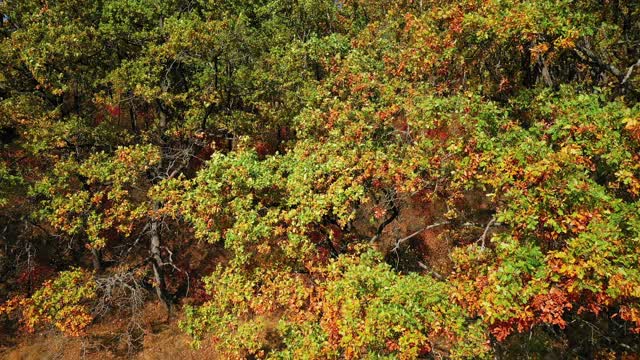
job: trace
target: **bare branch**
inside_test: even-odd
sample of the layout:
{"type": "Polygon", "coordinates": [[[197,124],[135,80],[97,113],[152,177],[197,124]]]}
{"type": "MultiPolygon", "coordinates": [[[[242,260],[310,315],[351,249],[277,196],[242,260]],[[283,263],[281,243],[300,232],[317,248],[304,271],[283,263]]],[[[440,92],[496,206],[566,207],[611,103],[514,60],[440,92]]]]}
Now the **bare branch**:
{"type": "Polygon", "coordinates": [[[485,250],[485,243],[490,227],[496,223],[496,222],[495,218],[492,218],[487,224],[482,235],[477,241],[477,242],[481,242],[481,249],[485,250]]]}
{"type": "Polygon", "coordinates": [[[439,280],[444,280],[444,277],[440,274],[431,268],[420,261],[418,261],[418,266],[423,269],[427,271],[428,271],[428,273],[432,275],[439,280]]]}
{"type": "Polygon", "coordinates": [[[102,276],[96,278],[96,289],[98,293],[97,300],[93,308],[93,313],[95,317],[105,317],[108,313],[125,314],[129,319],[124,332],[118,334],[115,339],[117,342],[125,344],[130,355],[141,343],[144,336],[144,332],[142,326],[142,311],[146,297],[146,292],[140,280],[136,278],[134,271],[128,271],[102,276]]]}
{"type": "Polygon", "coordinates": [[[627,82],[633,71],[634,67],[639,66],[640,66],[640,59],[638,59],[638,61],[634,64],[629,67],[621,83],[621,84],[625,84],[627,82]]]}
{"type": "Polygon", "coordinates": [[[620,79],[622,76],[622,72],[618,68],[611,64],[606,62],[596,54],[589,48],[589,43],[585,40],[587,46],[577,45],[576,49],[580,53],[585,56],[593,63],[603,69],[607,70],[620,79]]]}
{"type": "Polygon", "coordinates": [[[403,243],[424,231],[437,227],[449,224],[449,221],[442,221],[444,222],[440,222],[432,224],[421,229],[403,238],[397,240],[395,245],[393,249],[390,251],[394,252],[397,252],[402,244],[403,243]]]}

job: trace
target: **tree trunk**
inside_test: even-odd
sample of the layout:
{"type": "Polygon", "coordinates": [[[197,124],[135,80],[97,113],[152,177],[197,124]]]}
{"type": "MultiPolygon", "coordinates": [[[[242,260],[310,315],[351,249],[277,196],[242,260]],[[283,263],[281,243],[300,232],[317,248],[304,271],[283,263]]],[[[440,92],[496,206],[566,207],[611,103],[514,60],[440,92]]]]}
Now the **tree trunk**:
{"type": "MultiPolygon", "coordinates": [[[[167,293],[163,267],[164,263],[161,254],[161,239],[159,229],[159,222],[154,219],[151,223],[151,235],[150,242],[151,262],[153,270],[154,281],[154,285],[158,298],[165,306],[167,310],[167,319],[171,318],[172,308],[172,301],[167,293]]],[[[154,203],[154,209],[156,211],[160,204],[154,203]]]]}
{"type": "MultiPolygon", "coordinates": [[[[160,301],[162,301],[167,310],[167,322],[170,318],[172,313],[172,302],[170,297],[166,290],[166,286],[163,267],[164,263],[161,254],[160,222],[156,219],[152,219],[150,233],[151,234],[150,243],[151,262],[153,270],[156,293],[160,301]]],[[[167,115],[161,103],[158,100],[159,120],[160,129],[161,133],[160,136],[164,141],[164,131],[167,125],[167,115]]],[[[161,175],[161,173],[164,169],[165,158],[164,149],[161,152],[161,159],[158,167],[161,175]]],[[[153,202],[153,209],[155,213],[161,206],[161,202],[153,202]]]]}
{"type": "Polygon", "coordinates": [[[103,266],[101,252],[99,249],[91,248],[92,260],[93,267],[95,272],[100,274],[103,270],[103,266]]]}

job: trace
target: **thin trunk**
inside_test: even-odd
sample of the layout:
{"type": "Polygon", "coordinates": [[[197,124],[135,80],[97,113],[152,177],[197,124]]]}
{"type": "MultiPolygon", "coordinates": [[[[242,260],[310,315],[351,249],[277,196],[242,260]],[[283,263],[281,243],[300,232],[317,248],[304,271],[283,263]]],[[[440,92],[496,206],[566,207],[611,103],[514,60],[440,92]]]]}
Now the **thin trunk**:
{"type": "MultiPolygon", "coordinates": [[[[152,218],[150,232],[150,243],[151,263],[153,269],[156,293],[159,299],[165,306],[167,310],[167,320],[171,318],[173,304],[169,295],[167,292],[163,268],[164,262],[161,255],[161,248],[160,225],[159,220],[152,218]]],[[[159,120],[159,125],[161,133],[160,136],[164,140],[164,132],[167,126],[167,115],[161,103],[158,100],[159,120]]],[[[164,149],[162,153],[159,166],[160,171],[164,170],[164,149]]],[[[153,202],[153,210],[156,211],[163,205],[160,202],[153,202]]]]}
{"type": "MultiPolygon", "coordinates": [[[[171,318],[172,308],[172,302],[166,291],[166,286],[163,268],[163,262],[161,254],[161,241],[159,229],[159,224],[157,220],[153,220],[151,223],[151,227],[150,231],[151,235],[150,243],[151,261],[154,278],[156,294],[165,306],[167,310],[167,319],[171,318]]],[[[153,207],[157,209],[159,205],[157,202],[153,207]]]]}
{"type": "Polygon", "coordinates": [[[101,273],[103,270],[103,265],[101,251],[98,249],[92,248],[91,250],[92,258],[92,262],[94,270],[97,273],[101,273]]]}
{"type": "Polygon", "coordinates": [[[132,104],[129,108],[130,123],[131,125],[132,132],[136,133],[137,132],[137,128],[135,111],[132,104]]]}
{"type": "Polygon", "coordinates": [[[521,59],[521,67],[524,73],[523,78],[523,86],[526,88],[530,88],[534,85],[533,73],[531,69],[531,53],[529,49],[532,44],[526,44],[523,46],[524,50],[521,59]]]}

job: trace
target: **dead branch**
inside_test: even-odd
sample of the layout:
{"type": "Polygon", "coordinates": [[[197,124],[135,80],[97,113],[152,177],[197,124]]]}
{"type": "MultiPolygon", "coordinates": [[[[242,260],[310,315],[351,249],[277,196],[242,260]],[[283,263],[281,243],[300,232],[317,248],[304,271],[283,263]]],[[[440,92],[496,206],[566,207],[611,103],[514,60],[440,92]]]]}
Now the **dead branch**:
{"type": "Polygon", "coordinates": [[[625,84],[631,75],[635,66],[640,66],[640,59],[637,59],[639,60],[628,68],[626,74],[623,79],[621,83],[621,84],[625,84]]]}
{"type": "Polygon", "coordinates": [[[477,241],[477,242],[481,242],[481,249],[484,250],[485,248],[485,243],[490,227],[492,227],[496,222],[495,218],[492,218],[487,224],[482,235],[477,241]]]}
{"type": "Polygon", "coordinates": [[[392,252],[397,252],[402,244],[408,240],[421,233],[424,231],[437,227],[449,224],[449,221],[444,221],[442,222],[434,223],[419,230],[403,238],[396,240],[396,243],[394,247],[391,251],[392,252]]]}
{"type": "Polygon", "coordinates": [[[418,261],[418,266],[423,269],[427,271],[430,274],[439,280],[444,280],[444,277],[440,274],[431,268],[420,261],[418,261]]]}

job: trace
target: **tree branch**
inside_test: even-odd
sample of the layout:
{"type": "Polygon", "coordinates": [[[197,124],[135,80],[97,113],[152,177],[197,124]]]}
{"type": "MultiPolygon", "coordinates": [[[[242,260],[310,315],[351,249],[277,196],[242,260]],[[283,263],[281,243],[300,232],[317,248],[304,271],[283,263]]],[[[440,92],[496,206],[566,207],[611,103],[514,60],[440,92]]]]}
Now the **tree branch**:
{"type": "Polygon", "coordinates": [[[389,201],[391,204],[391,213],[389,217],[382,223],[378,227],[375,235],[371,239],[369,243],[372,244],[379,240],[385,227],[395,220],[399,215],[399,210],[395,199],[393,193],[389,201]]]}
{"type": "Polygon", "coordinates": [[[427,271],[428,273],[432,275],[439,280],[444,280],[444,277],[440,274],[431,268],[420,261],[418,261],[418,266],[423,269],[427,271]]]}
{"type": "Polygon", "coordinates": [[[482,235],[477,241],[477,242],[481,242],[481,249],[485,250],[485,241],[488,234],[488,232],[491,226],[496,223],[496,222],[495,218],[492,218],[487,224],[482,235]]]}
{"type": "Polygon", "coordinates": [[[626,73],[626,74],[621,82],[621,84],[625,84],[631,75],[635,66],[640,66],[640,59],[638,59],[638,61],[629,67],[626,73]]]}
{"type": "Polygon", "coordinates": [[[620,79],[622,76],[622,72],[618,68],[611,64],[604,61],[588,47],[588,41],[587,46],[577,45],[576,49],[585,56],[593,63],[603,69],[607,70],[620,79]]]}
{"type": "Polygon", "coordinates": [[[444,222],[440,222],[429,225],[403,238],[396,240],[396,243],[394,247],[391,251],[392,252],[397,252],[402,244],[403,243],[424,231],[437,227],[449,224],[449,221],[442,221],[444,222]]]}

